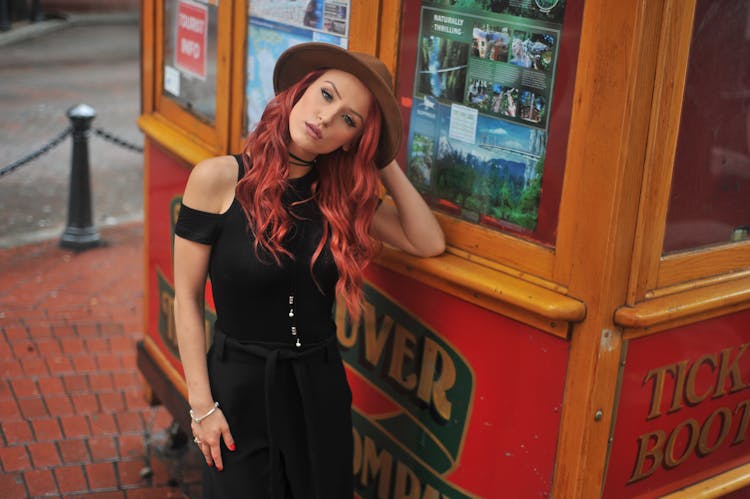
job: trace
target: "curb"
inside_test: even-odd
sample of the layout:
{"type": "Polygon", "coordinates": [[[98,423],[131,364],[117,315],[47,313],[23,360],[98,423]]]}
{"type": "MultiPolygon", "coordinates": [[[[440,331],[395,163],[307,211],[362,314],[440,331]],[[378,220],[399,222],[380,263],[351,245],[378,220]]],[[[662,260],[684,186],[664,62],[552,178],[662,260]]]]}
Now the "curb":
{"type": "Polygon", "coordinates": [[[62,19],[55,18],[29,24],[25,23],[19,23],[7,32],[0,32],[0,47],[18,42],[35,38],[67,27],[74,26],[118,24],[122,24],[139,23],[140,12],[111,12],[113,13],[71,14],[64,14],[62,19]]]}
{"type": "Polygon", "coordinates": [[[54,19],[14,27],[10,30],[6,32],[0,33],[0,46],[4,46],[25,40],[32,39],[63,28],[69,24],[66,20],[54,19]]]}
{"type": "MultiPolygon", "coordinates": [[[[47,229],[10,235],[0,237],[0,251],[7,250],[17,247],[45,242],[56,239],[60,239],[65,229],[64,225],[47,229]]],[[[94,225],[97,230],[106,230],[113,227],[138,223],[143,223],[144,219],[143,210],[120,217],[110,217],[95,224],[94,225]]]]}

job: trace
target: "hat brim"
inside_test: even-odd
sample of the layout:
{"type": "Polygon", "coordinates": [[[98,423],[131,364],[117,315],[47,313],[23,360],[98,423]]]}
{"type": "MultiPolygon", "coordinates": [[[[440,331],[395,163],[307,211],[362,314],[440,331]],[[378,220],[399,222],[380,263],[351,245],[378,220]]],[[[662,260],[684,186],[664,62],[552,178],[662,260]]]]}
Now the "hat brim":
{"type": "Polygon", "coordinates": [[[384,64],[372,56],[348,51],[332,44],[311,42],[292,46],[281,54],[274,68],[273,81],[275,94],[285,90],[311,72],[320,69],[338,69],[356,76],[371,92],[379,105],[382,114],[381,135],[375,161],[378,167],[387,166],[397,155],[403,139],[403,127],[400,110],[389,81],[372,67],[374,61],[382,66],[381,70],[391,77],[384,64]]]}

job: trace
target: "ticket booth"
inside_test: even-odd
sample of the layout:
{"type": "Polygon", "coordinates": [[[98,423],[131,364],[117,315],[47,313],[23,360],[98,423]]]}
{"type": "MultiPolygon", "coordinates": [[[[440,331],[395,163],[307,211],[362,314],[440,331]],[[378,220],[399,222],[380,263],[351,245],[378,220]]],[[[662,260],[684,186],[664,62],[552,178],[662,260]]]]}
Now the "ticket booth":
{"type": "MultiPolygon", "coordinates": [[[[750,488],[750,294],[750,2],[730,0],[142,0],[142,112],[138,122],[145,135],[145,336],[138,346],[138,364],[152,394],[188,430],[187,395],[177,351],[173,318],[172,241],[180,197],[191,167],[206,157],[237,152],[272,93],[271,74],[275,59],[288,45],[317,40],[380,56],[394,73],[406,134],[398,162],[433,209],[446,234],[448,249],[440,258],[418,259],[387,247],[366,272],[364,315],[356,325],[337,307],[338,340],[353,393],[354,476],[359,498],[517,498],[750,497],[750,488]]],[[[211,344],[213,308],[209,299],[206,310],[206,343],[211,344]]]]}

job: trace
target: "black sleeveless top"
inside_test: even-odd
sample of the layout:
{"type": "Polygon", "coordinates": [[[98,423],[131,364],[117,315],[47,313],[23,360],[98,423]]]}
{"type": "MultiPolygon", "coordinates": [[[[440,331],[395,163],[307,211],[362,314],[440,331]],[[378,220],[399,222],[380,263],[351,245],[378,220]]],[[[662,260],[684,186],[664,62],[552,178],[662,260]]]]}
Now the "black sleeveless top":
{"type": "MultiPolygon", "coordinates": [[[[283,204],[292,215],[293,229],[283,244],[295,257],[294,261],[283,255],[281,266],[261,250],[260,260],[254,248],[254,238],[244,211],[236,197],[226,212],[217,214],[199,211],[182,204],[175,228],[175,234],[186,239],[211,246],[209,274],[217,317],[215,327],[236,340],[294,346],[297,338],[291,332],[292,325],[304,344],[318,343],[335,336],[335,325],[332,315],[338,271],[327,243],[318,259],[313,270],[318,286],[311,277],[310,262],[323,234],[323,216],[312,194],[312,185],[318,176],[314,168],[303,177],[288,180],[288,186],[282,198],[283,204]],[[290,295],[294,296],[294,317],[290,317],[290,295]]],[[[239,166],[238,178],[242,177],[244,170],[240,158],[236,156],[239,166]]]]}

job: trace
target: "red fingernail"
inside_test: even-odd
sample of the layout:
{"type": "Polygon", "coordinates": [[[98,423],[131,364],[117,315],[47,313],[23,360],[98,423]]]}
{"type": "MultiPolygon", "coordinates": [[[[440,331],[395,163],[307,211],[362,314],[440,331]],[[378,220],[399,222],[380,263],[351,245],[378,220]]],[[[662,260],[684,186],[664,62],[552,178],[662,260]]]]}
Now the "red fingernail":
{"type": "Polygon", "coordinates": [[[232,451],[234,451],[236,448],[235,444],[233,443],[228,446],[228,448],[232,451]]]}

